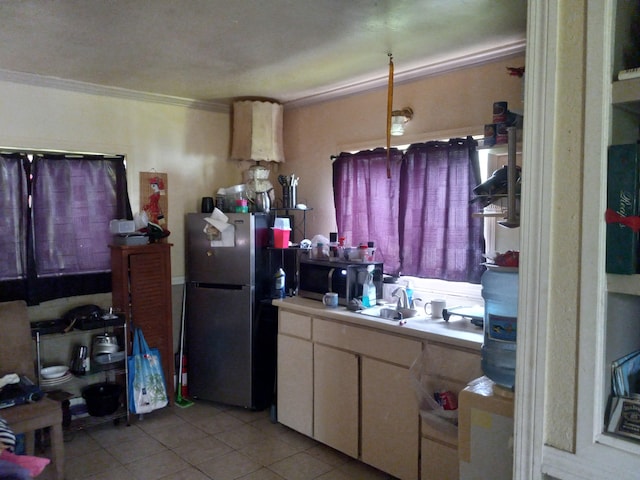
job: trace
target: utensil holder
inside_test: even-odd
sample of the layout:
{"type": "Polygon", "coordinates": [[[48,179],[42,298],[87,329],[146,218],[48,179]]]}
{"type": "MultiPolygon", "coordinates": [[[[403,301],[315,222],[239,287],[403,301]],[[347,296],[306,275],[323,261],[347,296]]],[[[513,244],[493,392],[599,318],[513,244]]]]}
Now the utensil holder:
{"type": "Polygon", "coordinates": [[[295,208],[297,201],[297,186],[291,186],[283,185],[283,208],[295,208]]]}

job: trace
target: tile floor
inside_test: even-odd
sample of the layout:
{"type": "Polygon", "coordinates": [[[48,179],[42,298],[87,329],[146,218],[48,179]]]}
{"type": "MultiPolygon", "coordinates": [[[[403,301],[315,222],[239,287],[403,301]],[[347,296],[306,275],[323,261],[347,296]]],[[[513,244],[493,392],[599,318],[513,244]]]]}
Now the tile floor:
{"type": "MultiPolygon", "coordinates": [[[[69,435],[65,442],[66,480],[155,480],[159,479],[192,480],[312,480],[388,480],[392,477],[346,456],[280,424],[271,422],[268,410],[257,412],[223,406],[208,402],[197,402],[189,408],[169,407],[156,411],[142,417],[132,416],[130,427],[123,420],[117,425],[109,423],[69,435]]],[[[54,478],[50,466],[37,479],[48,480],[54,478]]]]}

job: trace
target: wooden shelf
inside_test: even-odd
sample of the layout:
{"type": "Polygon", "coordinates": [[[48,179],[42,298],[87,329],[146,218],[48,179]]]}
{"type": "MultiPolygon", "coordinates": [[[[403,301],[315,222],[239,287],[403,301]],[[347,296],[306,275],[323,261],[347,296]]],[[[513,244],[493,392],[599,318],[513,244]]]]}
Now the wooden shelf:
{"type": "Polygon", "coordinates": [[[610,293],[618,293],[632,295],[640,295],[640,274],[632,275],[607,274],[607,291],[610,293]]]}
{"type": "Polygon", "coordinates": [[[626,80],[616,81],[612,83],[612,105],[622,106],[637,113],[640,113],[640,78],[635,78],[626,80]]]}

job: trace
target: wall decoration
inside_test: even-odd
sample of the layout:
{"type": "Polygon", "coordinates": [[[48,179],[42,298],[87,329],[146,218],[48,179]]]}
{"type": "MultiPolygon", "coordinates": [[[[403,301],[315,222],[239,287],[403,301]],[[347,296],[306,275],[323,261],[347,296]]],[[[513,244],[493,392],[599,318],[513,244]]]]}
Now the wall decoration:
{"type": "Polygon", "coordinates": [[[141,210],[145,212],[148,216],[149,221],[158,224],[165,230],[168,223],[168,177],[167,173],[150,172],[140,172],[140,200],[141,210]]]}

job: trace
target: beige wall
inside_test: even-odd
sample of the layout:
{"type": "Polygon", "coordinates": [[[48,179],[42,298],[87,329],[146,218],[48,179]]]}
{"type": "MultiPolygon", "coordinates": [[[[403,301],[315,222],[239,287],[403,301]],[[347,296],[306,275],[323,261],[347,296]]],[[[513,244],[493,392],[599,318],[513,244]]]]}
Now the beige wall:
{"type": "MultiPolygon", "coordinates": [[[[310,239],[317,232],[326,236],[336,228],[335,210],[332,193],[332,170],[330,157],[346,149],[360,149],[386,145],[386,88],[332,101],[294,109],[285,109],[284,122],[286,163],[279,168],[285,173],[295,173],[300,176],[298,196],[300,201],[315,209],[308,216],[307,235],[310,239]]],[[[399,144],[428,140],[443,134],[448,138],[453,130],[458,135],[482,133],[483,125],[492,121],[492,106],[494,101],[508,101],[511,108],[522,112],[522,85],[520,79],[507,75],[506,66],[516,67],[524,65],[524,56],[466,69],[394,86],[394,109],[410,106],[414,111],[414,118],[407,126],[405,136],[393,140],[399,144]]]]}
{"type": "Polygon", "coordinates": [[[3,120],[0,132],[0,146],[39,149],[50,149],[125,154],[127,159],[128,184],[133,213],[139,211],[139,171],[168,172],[168,227],[171,232],[169,241],[174,244],[172,259],[172,272],[175,277],[184,277],[184,235],[183,221],[184,213],[199,210],[201,196],[211,196],[218,187],[239,183],[241,179],[241,171],[235,163],[228,160],[230,123],[228,114],[149,102],[103,96],[0,81],[0,116],[3,120]]]}
{"type": "MultiPolygon", "coordinates": [[[[218,188],[243,182],[242,172],[249,165],[229,161],[230,117],[229,112],[216,112],[125,98],[120,98],[0,80],[0,117],[4,120],[0,133],[0,146],[30,149],[46,149],[124,154],[127,158],[129,193],[134,213],[139,210],[139,172],[153,170],[168,173],[169,222],[174,288],[174,331],[177,332],[181,308],[181,284],[185,274],[184,259],[184,214],[199,210],[201,197],[214,195],[218,188]]],[[[273,166],[272,181],[280,195],[276,177],[278,173],[295,173],[300,176],[299,200],[314,209],[308,216],[307,237],[320,233],[326,235],[335,229],[335,213],[332,194],[330,157],[345,149],[359,149],[385,145],[386,103],[386,88],[309,106],[285,110],[284,121],[286,164],[273,166]]],[[[512,108],[522,110],[521,81],[507,74],[506,66],[524,66],[523,56],[461,70],[395,86],[394,108],[413,107],[415,117],[407,126],[406,135],[393,140],[398,144],[457,135],[481,133],[483,125],[491,122],[493,101],[508,101],[512,108]]],[[[52,318],[79,304],[91,302],[107,307],[110,302],[109,294],[82,298],[62,299],[29,309],[32,319],[52,318]]]]}

